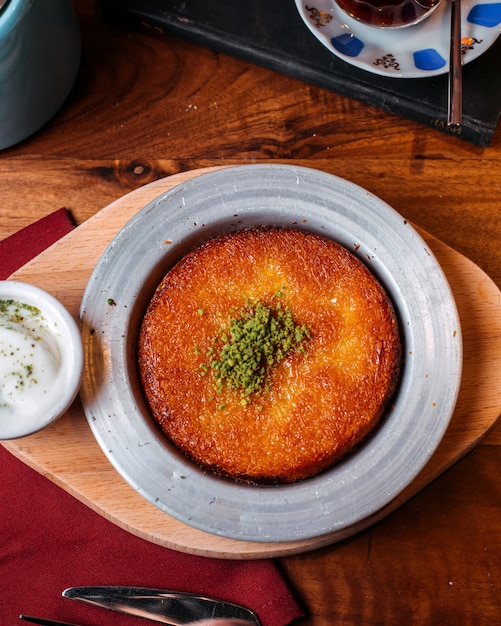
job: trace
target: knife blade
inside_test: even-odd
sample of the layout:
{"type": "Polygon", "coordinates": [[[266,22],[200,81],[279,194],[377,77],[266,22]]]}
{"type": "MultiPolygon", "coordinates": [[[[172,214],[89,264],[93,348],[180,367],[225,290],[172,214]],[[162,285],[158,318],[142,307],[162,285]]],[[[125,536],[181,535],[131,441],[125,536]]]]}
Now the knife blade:
{"type": "Polygon", "coordinates": [[[138,587],[108,586],[96,586],[92,587],[74,587],[64,590],[62,596],[74,600],[174,626],[179,626],[205,619],[228,619],[241,620],[242,623],[260,626],[259,620],[256,614],[251,610],[239,605],[213,598],[184,592],[138,587]]]}
{"type": "Polygon", "coordinates": [[[22,620],[37,624],[40,626],[80,626],[76,624],[45,618],[41,618],[22,614],[18,616],[22,620]]]}

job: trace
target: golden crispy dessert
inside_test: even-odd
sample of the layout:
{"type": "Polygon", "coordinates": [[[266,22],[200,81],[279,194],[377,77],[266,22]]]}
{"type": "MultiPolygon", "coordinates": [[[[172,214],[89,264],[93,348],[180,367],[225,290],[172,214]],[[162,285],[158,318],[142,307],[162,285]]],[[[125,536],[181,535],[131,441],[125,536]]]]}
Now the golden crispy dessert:
{"type": "Polygon", "coordinates": [[[378,424],[395,389],[399,373],[401,350],[396,316],[387,295],[374,276],[355,256],[333,241],[299,229],[258,226],[222,235],[191,251],[170,270],[156,290],[144,318],[139,335],[139,368],[144,392],[156,422],[177,448],[199,465],[222,475],[258,482],[292,482],[318,474],[359,444],[378,424]]]}

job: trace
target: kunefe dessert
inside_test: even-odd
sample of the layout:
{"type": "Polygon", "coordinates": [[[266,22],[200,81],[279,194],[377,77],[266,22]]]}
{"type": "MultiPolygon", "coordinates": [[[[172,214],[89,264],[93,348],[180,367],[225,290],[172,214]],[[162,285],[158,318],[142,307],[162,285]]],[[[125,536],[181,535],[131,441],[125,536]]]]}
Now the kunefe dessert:
{"type": "Polygon", "coordinates": [[[141,381],[154,419],[173,444],[196,464],[226,477],[263,483],[288,483],[311,477],[323,471],[361,443],[380,421],[396,388],[400,369],[401,349],[397,319],[390,300],[377,279],[357,257],[336,242],[301,229],[262,226],[220,235],[191,251],[169,271],[157,289],[149,305],[140,330],[138,356],[141,381]]]}

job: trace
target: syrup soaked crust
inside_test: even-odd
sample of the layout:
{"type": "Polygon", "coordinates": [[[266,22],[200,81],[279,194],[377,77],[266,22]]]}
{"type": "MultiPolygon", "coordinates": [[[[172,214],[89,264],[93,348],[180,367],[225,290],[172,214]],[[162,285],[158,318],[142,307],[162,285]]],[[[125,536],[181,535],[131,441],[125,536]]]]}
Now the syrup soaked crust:
{"type": "Polygon", "coordinates": [[[144,318],[139,337],[139,368],[144,391],[155,420],[174,445],[196,463],[219,474],[250,481],[287,483],[313,476],[330,466],[361,442],[374,428],[382,417],[398,381],[401,353],[398,325],[391,303],[377,280],[355,256],[336,243],[305,231],[272,227],[258,227],[227,234],[207,242],[184,257],[166,276],[157,289],[144,318]],[[272,370],[271,389],[253,398],[250,404],[242,407],[239,395],[231,391],[215,393],[213,371],[202,377],[199,369],[208,362],[207,353],[224,322],[234,309],[240,309],[248,299],[272,302],[277,292],[281,293],[280,301],[291,310],[297,324],[306,324],[311,334],[305,355],[294,351],[272,370]]]}

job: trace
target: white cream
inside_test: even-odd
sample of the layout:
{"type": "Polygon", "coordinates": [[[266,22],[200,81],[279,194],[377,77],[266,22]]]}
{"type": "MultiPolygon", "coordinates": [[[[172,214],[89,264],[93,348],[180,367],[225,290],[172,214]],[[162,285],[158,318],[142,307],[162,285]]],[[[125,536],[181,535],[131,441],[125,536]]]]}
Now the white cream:
{"type": "Polygon", "coordinates": [[[46,319],[38,308],[13,300],[0,300],[0,429],[5,437],[15,437],[20,431],[35,430],[44,426],[52,417],[51,411],[61,366],[61,356],[59,348],[57,328],[46,319]]]}

